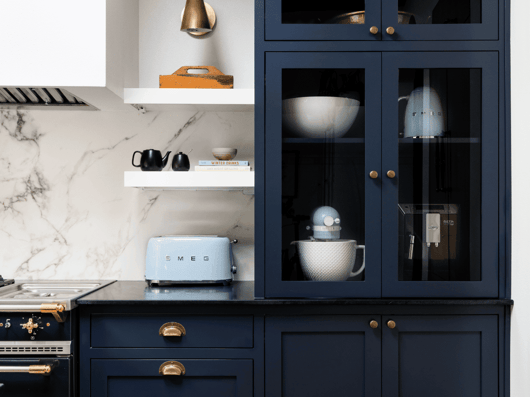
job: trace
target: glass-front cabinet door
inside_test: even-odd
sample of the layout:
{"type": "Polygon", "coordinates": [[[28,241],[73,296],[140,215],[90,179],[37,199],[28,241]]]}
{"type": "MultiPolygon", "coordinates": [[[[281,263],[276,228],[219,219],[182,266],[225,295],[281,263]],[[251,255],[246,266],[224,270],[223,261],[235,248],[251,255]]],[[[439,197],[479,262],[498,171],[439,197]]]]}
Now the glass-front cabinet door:
{"type": "Polygon", "coordinates": [[[265,174],[266,198],[266,274],[265,285],[267,297],[381,297],[381,53],[291,53],[267,52],[266,58],[266,169],[265,174]]]}
{"type": "Polygon", "coordinates": [[[498,40],[499,16],[502,10],[499,6],[499,0],[330,0],[323,2],[314,2],[302,0],[265,0],[265,40],[299,40],[366,41],[389,40],[399,41],[418,40],[454,41],[465,40],[498,40]]]}
{"type": "Polygon", "coordinates": [[[383,53],[383,88],[382,165],[383,175],[382,192],[383,222],[382,226],[383,282],[382,297],[498,297],[498,146],[499,142],[498,101],[498,52],[456,53],[383,53]]]}
{"type": "Polygon", "coordinates": [[[383,4],[382,27],[384,40],[498,40],[499,0],[382,0],[383,4]]]}
{"type": "Polygon", "coordinates": [[[354,40],[381,40],[380,28],[381,20],[381,5],[380,0],[330,0],[323,2],[300,0],[266,0],[265,7],[265,40],[331,40],[335,41],[354,40]]]}

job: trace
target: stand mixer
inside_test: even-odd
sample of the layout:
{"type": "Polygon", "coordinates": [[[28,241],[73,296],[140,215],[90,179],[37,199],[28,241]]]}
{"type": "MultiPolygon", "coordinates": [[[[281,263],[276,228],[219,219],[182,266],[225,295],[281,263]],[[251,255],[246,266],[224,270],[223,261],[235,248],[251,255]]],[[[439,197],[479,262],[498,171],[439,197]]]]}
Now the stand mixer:
{"type": "Polygon", "coordinates": [[[300,259],[301,267],[305,277],[314,281],[345,281],[350,277],[356,276],[363,272],[365,268],[365,261],[363,255],[363,263],[359,270],[352,272],[355,262],[357,248],[361,248],[365,253],[365,245],[357,245],[356,240],[350,240],[340,239],[341,226],[339,226],[341,221],[338,211],[331,207],[327,206],[317,207],[311,216],[313,226],[308,226],[307,229],[313,231],[313,235],[309,240],[295,241],[291,243],[297,246],[300,259]]]}

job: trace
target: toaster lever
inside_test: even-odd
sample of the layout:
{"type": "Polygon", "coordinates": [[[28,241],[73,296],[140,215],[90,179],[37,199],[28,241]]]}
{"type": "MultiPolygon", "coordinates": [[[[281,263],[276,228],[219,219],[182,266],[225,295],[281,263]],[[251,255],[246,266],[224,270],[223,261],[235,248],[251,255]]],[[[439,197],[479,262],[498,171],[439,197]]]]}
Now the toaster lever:
{"type": "Polygon", "coordinates": [[[232,244],[236,244],[239,242],[237,241],[239,240],[235,239],[231,241],[232,244]]]}

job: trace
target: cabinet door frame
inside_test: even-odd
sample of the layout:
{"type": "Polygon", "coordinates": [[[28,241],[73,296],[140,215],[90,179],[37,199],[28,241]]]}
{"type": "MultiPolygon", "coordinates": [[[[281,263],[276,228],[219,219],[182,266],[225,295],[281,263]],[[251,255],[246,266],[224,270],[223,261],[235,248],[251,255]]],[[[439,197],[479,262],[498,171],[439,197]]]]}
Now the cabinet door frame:
{"type": "Polygon", "coordinates": [[[499,375],[498,316],[494,315],[398,315],[394,316],[384,315],[382,319],[383,323],[382,352],[382,382],[384,386],[382,397],[397,397],[401,396],[400,385],[400,370],[399,365],[400,353],[400,334],[409,333],[463,333],[480,332],[481,350],[481,397],[497,397],[499,393],[499,375]],[[387,325],[388,320],[393,320],[396,324],[395,329],[390,329],[387,325]]]}
{"type": "Polygon", "coordinates": [[[253,365],[252,360],[220,359],[181,359],[178,356],[174,357],[169,357],[166,359],[92,359],[90,363],[91,367],[91,396],[108,397],[108,381],[109,377],[160,377],[160,382],[164,382],[164,376],[159,374],[159,368],[164,362],[171,361],[177,361],[182,363],[186,369],[186,375],[182,375],[182,381],[186,382],[186,376],[193,377],[235,377],[237,380],[237,393],[235,397],[253,397],[253,365]]]}
{"type": "Polygon", "coordinates": [[[265,41],[299,40],[306,41],[313,40],[318,41],[322,40],[327,41],[381,41],[381,4],[380,0],[365,0],[366,18],[365,24],[288,24],[282,24],[282,1],[289,1],[287,0],[264,0],[265,4],[265,41]],[[370,33],[370,29],[373,25],[379,29],[379,33],[375,34],[370,33]]]}
{"type": "Polygon", "coordinates": [[[383,40],[390,41],[426,41],[430,40],[437,41],[498,40],[499,36],[499,22],[500,10],[499,6],[502,0],[482,0],[481,9],[481,24],[418,24],[406,25],[397,23],[398,9],[398,0],[382,0],[383,4],[382,9],[382,30],[386,30],[390,26],[395,28],[395,32],[393,35],[383,34],[383,40]]]}
{"type": "Polygon", "coordinates": [[[383,297],[423,297],[446,298],[450,297],[475,298],[496,298],[499,294],[499,143],[500,136],[499,117],[499,89],[498,52],[391,52],[383,54],[383,146],[383,173],[387,170],[398,170],[395,179],[383,178],[382,188],[383,220],[382,239],[383,243],[382,288],[383,297]],[[453,282],[419,281],[398,281],[398,219],[397,214],[399,177],[398,128],[398,100],[399,72],[400,68],[478,68],[482,69],[482,87],[481,184],[481,214],[481,281],[457,281],[453,282]]]}
{"type": "MultiPolygon", "coordinates": [[[[357,332],[364,333],[365,343],[363,347],[365,356],[365,397],[381,396],[381,338],[382,332],[381,315],[307,315],[305,316],[271,316],[265,318],[265,336],[266,340],[265,369],[265,376],[266,382],[265,387],[267,396],[282,396],[282,335],[286,333],[306,333],[313,334],[357,332]],[[369,325],[372,320],[378,321],[379,326],[373,330],[369,325]]],[[[315,362],[315,376],[319,376],[317,368],[319,362],[315,362]]]]}
{"type": "Polygon", "coordinates": [[[265,181],[265,285],[266,297],[381,297],[381,251],[380,247],[381,225],[381,177],[374,179],[370,178],[369,173],[374,170],[381,174],[381,53],[351,52],[299,52],[295,53],[267,52],[265,59],[266,68],[265,113],[265,156],[266,160],[265,181]],[[282,281],[282,236],[282,220],[282,70],[287,68],[350,69],[365,69],[365,198],[365,239],[367,243],[365,281],[324,282],[310,281],[282,281]]]}

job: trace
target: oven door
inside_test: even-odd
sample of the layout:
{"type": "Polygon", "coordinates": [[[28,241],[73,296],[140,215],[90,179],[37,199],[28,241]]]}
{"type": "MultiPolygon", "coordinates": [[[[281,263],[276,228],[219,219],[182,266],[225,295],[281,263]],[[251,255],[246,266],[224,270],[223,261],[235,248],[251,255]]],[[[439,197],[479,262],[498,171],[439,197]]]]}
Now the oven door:
{"type": "Polygon", "coordinates": [[[18,358],[0,359],[0,396],[19,397],[72,397],[72,365],[71,358],[53,358],[18,358]]]}

